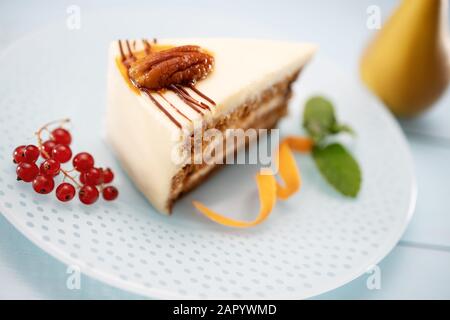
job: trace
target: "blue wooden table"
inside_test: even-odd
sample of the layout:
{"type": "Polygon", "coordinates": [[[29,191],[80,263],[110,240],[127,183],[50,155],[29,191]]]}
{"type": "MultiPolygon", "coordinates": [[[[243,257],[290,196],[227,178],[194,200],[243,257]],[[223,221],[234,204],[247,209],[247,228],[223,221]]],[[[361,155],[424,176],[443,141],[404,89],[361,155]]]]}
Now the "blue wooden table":
{"type": "MultiPolygon", "coordinates": [[[[342,287],[317,297],[319,299],[387,299],[404,298],[408,299],[425,298],[450,299],[450,200],[446,197],[450,196],[450,92],[432,110],[419,118],[401,122],[402,126],[410,144],[415,163],[419,189],[417,207],[413,218],[406,232],[396,247],[379,265],[381,272],[381,289],[369,290],[366,284],[369,273],[342,287]]],[[[246,1],[244,5],[236,1],[195,1],[195,5],[214,14],[221,13],[217,25],[209,26],[211,34],[225,36],[234,29],[228,24],[237,19],[248,19],[248,29],[232,35],[279,38],[301,38],[319,43],[324,52],[347,70],[350,76],[357,77],[358,61],[362,49],[373,32],[366,27],[367,8],[372,5],[378,5],[384,19],[399,1],[375,0],[359,0],[340,2],[331,0],[313,1],[277,1],[270,3],[255,1],[246,1]],[[272,25],[261,33],[260,24],[272,25]]],[[[19,298],[34,299],[138,299],[142,297],[131,294],[83,276],[81,290],[68,290],[66,286],[66,266],[39,249],[23,236],[0,215],[0,298],[7,299],[19,298]]],[[[126,5],[117,1],[60,1],[40,0],[0,2],[0,53],[18,38],[52,23],[64,25],[68,7],[73,4],[78,5],[84,14],[126,5]]],[[[176,0],[163,4],[127,0],[126,7],[132,6],[151,11],[157,7],[161,10],[181,10],[188,3],[176,0]]]]}

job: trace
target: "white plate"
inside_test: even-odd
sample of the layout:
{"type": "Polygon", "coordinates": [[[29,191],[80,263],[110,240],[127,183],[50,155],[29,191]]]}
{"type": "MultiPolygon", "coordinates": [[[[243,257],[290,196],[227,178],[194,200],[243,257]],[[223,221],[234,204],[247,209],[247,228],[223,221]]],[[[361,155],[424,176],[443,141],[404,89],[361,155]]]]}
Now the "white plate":
{"type": "Polygon", "coordinates": [[[270,218],[264,224],[248,230],[233,230],[213,224],[195,212],[190,202],[194,199],[203,201],[220,212],[257,213],[258,203],[254,178],[255,168],[247,166],[231,166],[222,170],[204,185],[177,204],[172,217],[158,215],[133,186],[102,139],[102,118],[105,102],[106,49],[110,35],[106,31],[70,32],[61,28],[51,28],[21,40],[8,49],[0,58],[0,211],[14,226],[41,248],[67,264],[78,265],[85,274],[126,290],[156,298],[306,298],[331,290],[358,277],[387,254],[400,238],[413,212],[416,190],[411,157],[403,135],[391,115],[360,86],[343,75],[333,63],[320,56],[304,71],[290,107],[291,115],[281,124],[282,134],[300,134],[300,107],[308,96],[315,93],[325,94],[336,103],[340,119],[352,125],[358,134],[357,140],[347,142],[363,168],[363,187],[358,199],[353,200],[338,196],[321,178],[309,156],[297,156],[304,183],[302,191],[286,202],[279,202],[270,218]],[[73,120],[74,151],[92,152],[100,165],[111,166],[116,172],[115,184],[120,188],[120,199],[113,203],[99,202],[92,206],[82,206],[77,200],[62,205],[54,197],[34,194],[30,185],[15,181],[15,169],[10,155],[15,146],[34,142],[33,131],[48,120],[69,117],[73,120]]]}

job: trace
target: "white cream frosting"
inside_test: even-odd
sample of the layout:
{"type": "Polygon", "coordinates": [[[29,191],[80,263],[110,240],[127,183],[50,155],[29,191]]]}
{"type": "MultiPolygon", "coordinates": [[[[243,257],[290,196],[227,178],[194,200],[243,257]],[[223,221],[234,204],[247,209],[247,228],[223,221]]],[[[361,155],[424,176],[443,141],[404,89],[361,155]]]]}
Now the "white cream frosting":
{"type": "MultiPolygon", "coordinates": [[[[135,183],[158,211],[168,213],[167,202],[169,198],[172,178],[180,170],[180,165],[171,160],[173,147],[177,145],[182,131],[144,94],[140,95],[131,90],[118,70],[115,60],[120,53],[117,42],[113,42],[110,47],[109,58],[107,111],[106,120],[108,137],[122,164],[135,183]]],[[[198,45],[212,53],[215,59],[214,71],[207,78],[197,83],[196,88],[216,102],[216,106],[202,116],[195,112],[172,92],[168,91],[163,96],[191,119],[206,122],[227,114],[246,101],[256,98],[265,90],[301,69],[311,58],[316,50],[315,46],[310,44],[241,39],[201,39],[159,39],[158,44],[182,45],[189,44],[198,45]]],[[[179,115],[164,99],[154,95],[171,115],[187,130],[192,130],[192,122],[179,115]]],[[[137,41],[136,50],[142,49],[141,41],[137,41]]],[[[201,101],[208,102],[196,96],[201,101]]]]}

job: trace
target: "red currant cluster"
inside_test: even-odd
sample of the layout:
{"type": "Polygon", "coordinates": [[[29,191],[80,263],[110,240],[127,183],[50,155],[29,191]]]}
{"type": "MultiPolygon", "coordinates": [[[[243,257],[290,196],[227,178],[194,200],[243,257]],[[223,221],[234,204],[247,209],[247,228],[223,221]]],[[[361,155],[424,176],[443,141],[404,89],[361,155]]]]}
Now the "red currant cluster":
{"type": "Polygon", "coordinates": [[[55,184],[54,178],[60,174],[64,176],[63,182],[56,189],[56,196],[59,201],[66,202],[72,200],[75,196],[78,188],[78,195],[81,202],[87,205],[93,204],[99,197],[100,191],[105,200],[110,201],[118,198],[118,190],[113,186],[105,186],[113,181],[114,175],[111,169],[94,167],[94,158],[89,153],[85,152],[78,153],[72,158],[72,152],[70,145],[72,138],[69,131],[61,127],[49,131],[48,127],[57,123],[61,124],[70,121],[66,118],[65,120],[48,123],[36,132],[38,142],[38,146],[32,145],[23,145],[16,148],[13,154],[13,162],[19,165],[16,167],[17,179],[26,182],[31,182],[34,190],[38,193],[43,194],[47,194],[53,191],[55,184]],[[69,162],[72,159],[73,170],[68,171],[64,170],[60,165],[69,162]],[[49,132],[49,139],[43,143],[41,136],[44,131],[49,132]],[[76,170],[79,174],[78,181],[70,173],[76,170]],[[44,160],[38,167],[36,162],[41,156],[44,160]],[[73,183],[65,182],[66,178],[73,183]]]}

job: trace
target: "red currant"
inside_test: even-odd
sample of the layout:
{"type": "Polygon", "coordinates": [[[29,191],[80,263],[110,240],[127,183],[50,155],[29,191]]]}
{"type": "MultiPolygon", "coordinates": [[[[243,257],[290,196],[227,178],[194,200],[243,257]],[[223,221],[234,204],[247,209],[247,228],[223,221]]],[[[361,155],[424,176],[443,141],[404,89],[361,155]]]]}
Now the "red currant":
{"type": "Polygon", "coordinates": [[[40,173],[43,175],[50,176],[52,177],[58,175],[60,171],[60,163],[57,161],[53,159],[46,159],[40,166],[40,173]]]}
{"type": "Polygon", "coordinates": [[[50,193],[53,189],[55,184],[53,178],[48,176],[40,175],[39,175],[33,180],[32,185],[34,190],[38,193],[42,194],[46,194],[50,193]]]}
{"type": "Polygon", "coordinates": [[[65,163],[69,161],[72,157],[72,152],[69,146],[60,144],[59,144],[55,146],[52,151],[52,158],[60,162],[61,163],[65,163]]]}
{"type": "Polygon", "coordinates": [[[20,146],[15,149],[13,155],[13,162],[18,163],[26,162],[29,163],[34,163],[39,157],[39,150],[36,146],[32,145],[27,145],[29,146],[20,146]]]}
{"type": "Polygon", "coordinates": [[[57,144],[69,145],[71,143],[72,139],[71,134],[66,129],[62,128],[56,128],[51,132],[51,136],[52,138],[56,143],[57,144]]]}
{"type": "Polygon", "coordinates": [[[105,168],[107,169],[103,169],[102,172],[103,183],[107,184],[112,182],[114,178],[114,174],[112,170],[109,168],[105,168]]]}
{"type": "Polygon", "coordinates": [[[99,185],[101,182],[101,169],[93,167],[84,173],[84,178],[86,186],[87,185],[93,185],[91,186],[99,185]]]}
{"type": "Polygon", "coordinates": [[[80,173],[79,180],[83,185],[86,184],[86,173],[80,173]]]}
{"type": "Polygon", "coordinates": [[[119,193],[118,192],[117,188],[116,188],[113,186],[109,186],[105,188],[104,188],[102,193],[103,197],[106,201],[110,201],[115,200],[118,196],[119,193]]]}
{"type": "Polygon", "coordinates": [[[80,189],[79,194],[79,198],[81,202],[87,205],[92,204],[98,200],[99,194],[98,189],[94,186],[89,185],[85,185],[80,189]]]}
{"type": "Polygon", "coordinates": [[[21,145],[21,146],[16,147],[13,153],[13,162],[16,163],[20,163],[24,162],[26,158],[25,157],[25,151],[26,147],[25,145],[21,145]]]}
{"type": "Polygon", "coordinates": [[[74,157],[72,162],[75,169],[80,172],[85,172],[92,168],[94,165],[94,158],[89,153],[85,152],[80,152],[82,153],[79,153],[74,157]]]}
{"type": "Polygon", "coordinates": [[[55,141],[49,140],[47,141],[46,141],[42,144],[41,151],[42,156],[46,159],[50,157],[51,159],[52,155],[52,152],[57,143],[53,142],[55,141]]]}
{"type": "Polygon", "coordinates": [[[30,182],[34,180],[39,173],[39,169],[35,163],[31,163],[21,162],[17,167],[16,172],[17,176],[17,180],[22,180],[26,182],[30,182]]]}
{"type": "Polygon", "coordinates": [[[39,158],[40,152],[38,147],[34,145],[27,145],[24,152],[25,154],[25,161],[29,163],[34,163],[39,158]]]}
{"type": "Polygon", "coordinates": [[[61,183],[56,189],[56,195],[57,199],[63,202],[65,202],[69,201],[73,199],[76,193],[76,189],[75,188],[72,184],[68,183],[61,183]]]}

